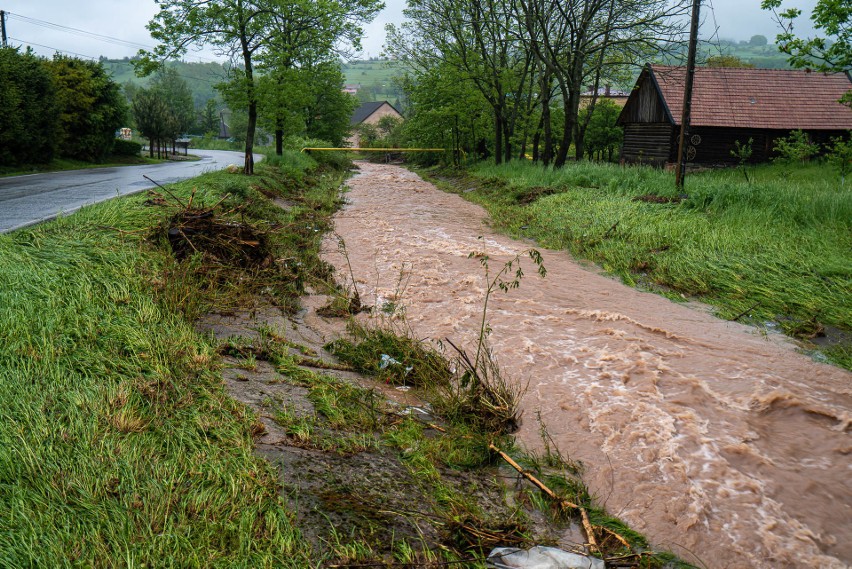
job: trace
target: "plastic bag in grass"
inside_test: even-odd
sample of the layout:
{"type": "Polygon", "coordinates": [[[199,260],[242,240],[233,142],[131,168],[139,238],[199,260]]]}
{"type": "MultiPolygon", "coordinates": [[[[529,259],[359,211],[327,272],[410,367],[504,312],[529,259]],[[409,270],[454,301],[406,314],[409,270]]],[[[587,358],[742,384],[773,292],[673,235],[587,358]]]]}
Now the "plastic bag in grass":
{"type": "Polygon", "coordinates": [[[517,548],[503,547],[493,549],[487,559],[487,566],[498,569],[605,569],[606,565],[601,559],[568,552],[554,547],[535,546],[527,550],[517,548]]]}

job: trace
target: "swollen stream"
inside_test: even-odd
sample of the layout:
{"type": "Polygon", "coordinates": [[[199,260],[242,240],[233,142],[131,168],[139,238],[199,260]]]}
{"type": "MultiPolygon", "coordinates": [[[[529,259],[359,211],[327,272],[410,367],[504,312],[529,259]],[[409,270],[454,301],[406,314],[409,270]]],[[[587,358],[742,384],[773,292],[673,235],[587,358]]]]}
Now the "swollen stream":
{"type": "MultiPolygon", "coordinates": [[[[689,561],[712,568],[848,567],[852,560],[852,373],[807,359],[782,337],[766,337],[749,328],[623,285],[580,266],[567,253],[541,250],[548,275],[542,280],[528,261],[520,289],[494,293],[489,303],[490,340],[504,373],[518,382],[528,382],[520,439],[527,447],[540,448],[537,410],[561,450],[586,466],[584,480],[609,510],[648,536],[654,546],[669,548],[689,561]]],[[[361,298],[368,304],[403,303],[409,325],[419,337],[473,344],[478,330],[486,285],[481,265],[471,252],[488,254],[492,273],[528,245],[489,230],[485,211],[455,195],[444,193],[404,168],[360,162],[361,172],[350,180],[346,207],[335,217],[335,230],[344,239],[361,298]]],[[[327,254],[341,276],[349,274],[344,258],[334,251],[327,254]]]]}

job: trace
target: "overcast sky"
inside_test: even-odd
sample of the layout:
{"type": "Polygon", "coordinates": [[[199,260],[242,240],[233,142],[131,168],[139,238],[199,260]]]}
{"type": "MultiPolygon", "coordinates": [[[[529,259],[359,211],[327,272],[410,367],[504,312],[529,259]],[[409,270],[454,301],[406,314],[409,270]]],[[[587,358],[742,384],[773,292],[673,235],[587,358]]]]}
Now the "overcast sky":
{"type": "MultiPolygon", "coordinates": [[[[57,50],[81,56],[119,58],[135,55],[140,46],[153,46],[153,41],[145,28],[146,23],[155,15],[157,6],[153,0],[0,0],[0,8],[10,13],[7,19],[7,33],[11,45],[31,45],[38,54],[50,56],[57,50]],[[104,40],[71,31],[64,28],[74,28],[123,41],[104,40]]],[[[709,39],[715,24],[719,26],[719,36],[724,39],[747,39],[756,34],[763,34],[772,41],[778,30],[770,15],[759,8],[760,0],[702,0],[702,39],[709,39]]],[[[387,6],[373,23],[367,26],[363,43],[363,57],[381,55],[384,39],[384,25],[401,21],[405,0],[385,0],[387,6]]],[[[800,34],[814,33],[807,19],[816,0],[785,0],[784,7],[796,6],[803,10],[804,16],[795,29],[800,34]]],[[[190,54],[186,60],[209,61],[214,57],[209,53],[201,53],[201,59],[190,54]]]]}

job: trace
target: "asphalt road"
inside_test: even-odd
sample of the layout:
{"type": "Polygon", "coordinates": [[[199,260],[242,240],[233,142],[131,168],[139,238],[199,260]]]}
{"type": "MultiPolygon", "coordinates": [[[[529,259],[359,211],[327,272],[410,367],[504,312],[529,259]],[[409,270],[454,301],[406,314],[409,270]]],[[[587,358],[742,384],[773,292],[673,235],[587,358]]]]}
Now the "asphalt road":
{"type": "MultiPolygon", "coordinates": [[[[203,150],[195,150],[195,154],[202,157],[201,161],[183,162],[170,162],[152,165],[131,166],[65,171],[0,178],[0,233],[18,229],[70,213],[84,206],[151,188],[155,185],[143,178],[145,174],[162,185],[197,176],[206,172],[225,168],[229,164],[243,165],[243,152],[203,150]]],[[[255,155],[256,163],[262,156],[255,155]]]]}

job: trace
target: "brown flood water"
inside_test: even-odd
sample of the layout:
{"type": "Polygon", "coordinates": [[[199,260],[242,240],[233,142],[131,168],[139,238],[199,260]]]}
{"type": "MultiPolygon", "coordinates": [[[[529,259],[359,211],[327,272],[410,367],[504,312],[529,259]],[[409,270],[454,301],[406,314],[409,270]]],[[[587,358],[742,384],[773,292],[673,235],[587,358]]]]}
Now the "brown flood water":
{"type": "MultiPolygon", "coordinates": [[[[490,297],[491,342],[504,373],[529,385],[520,440],[529,447],[539,448],[537,409],[561,450],[586,464],[586,482],[608,509],[648,536],[652,543],[712,568],[847,567],[852,560],[852,373],[808,360],[782,337],[765,337],[749,328],[626,286],[581,267],[564,252],[541,250],[548,275],[540,280],[529,262],[520,289],[490,297]]],[[[530,245],[490,231],[485,211],[455,195],[444,193],[404,168],[360,162],[361,172],[349,181],[348,204],[335,218],[335,229],[344,239],[362,299],[378,305],[395,298],[401,287],[408,322],[419,337],[472,343],[476,335],[485,289],[484,274],[477,259],[467,258],[470,252],[487,253],[493,270],[530,245]]],[[[328,256],[343,279],[345,262],[330,244],[328,256]]]]}

